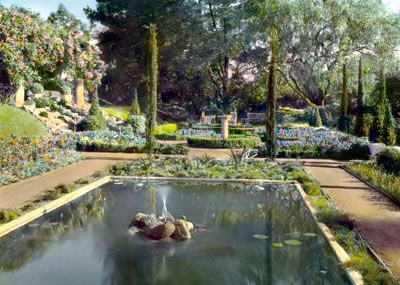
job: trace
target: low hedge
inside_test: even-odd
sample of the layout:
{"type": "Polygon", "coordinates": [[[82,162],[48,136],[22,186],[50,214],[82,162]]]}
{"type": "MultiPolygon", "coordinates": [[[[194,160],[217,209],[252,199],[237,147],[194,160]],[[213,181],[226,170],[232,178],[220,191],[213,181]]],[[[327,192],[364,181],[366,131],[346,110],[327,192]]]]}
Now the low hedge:
{"type": "Polygon", "coordinates": [[[156,139],[161,140],[170,140],[174,141],[183,139],[182,138],[182,135],[175,133],[171,133],[173,134],[161,134],[155,135],[156,139]]]}
{"type": "MultiPolygon", "coordinates": [[[[76,148],[78,151],[97,152],[111,152],[134,153],[145,153],[146,149],[142,146],[135,144],[130,145],[117,143],[105,142],[100,140],[86,141],[83,140],[77,143],[76,148]]],[[[155,147],[154,152],[156,153],[163,154],[180,155],[184,155],[188,153],[189,149],[182,145],[166,145],[160,144],[155,147]]]]}
{"type": "Polygon", "coordinates": [[[189,146],[193,147],[208,148],[228,148],[226,149],[235,148],[255,148],[261,144],[261,139],[257,136],[246,136],[230,135],[228,140],[219,139],[215,138],[207,138],[187,137],[187,141],[189,146]]]}
{"type": "Polygon", "coordinates": [[[400,174],[400,150],[397,150],[393,148],[387,147],[377,153],[377,162],[378,166],[382,168],[384,170],[390,173],[393,173],[400,174]]]}
{"type": "Polygon", "coordinates": [[[229,127],[229,134],[254,134],[255,130],[255,127],[229,127]]]}

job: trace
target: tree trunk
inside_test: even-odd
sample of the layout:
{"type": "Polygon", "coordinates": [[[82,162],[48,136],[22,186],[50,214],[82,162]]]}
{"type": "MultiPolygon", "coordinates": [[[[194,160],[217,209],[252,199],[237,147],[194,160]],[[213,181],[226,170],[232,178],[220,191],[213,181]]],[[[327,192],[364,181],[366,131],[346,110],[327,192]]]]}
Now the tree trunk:
{"type": "Polygon", "coordinates": [[[146,147],[149,152],[153,152],[156,142],[154,134],[156,124],[157,104],[157,93],[158,71],[158,56],[157,35],[156,26],[151,23],[149,30],[149,56],[148,60],[149,64],[148,69],[148,110],[147,115],[146,142],[146,147]]]}
{"type": "Polygon", "coordinates": [[[269,68],[268,80],[267,101],[267,111],[266,134],[266,143],[267,155],[272,159],[270,160],[275,160],[277,147],[276,146],[276,118],[275,114],[276,108],[276,76],[278,56],[278,44],[279,46],[278,32],[274,27],[271,32],[271,60],[269,68]]]}
{"type": "Polygon", "coordinates": [[[348,74],[347,67],[346,63],[343,63],[343,79],[342,94],[340,110],[339,129],[341,131],[347,133],[349,132],[349,128],[348,107],[348,74]]]}
{"type": "Polygon", "coordinates": [[[362,58],[361,55],[359,60],[358,77],[358,82],[357,103],[357,114],[356,121],[354,129],[354,134],[360,136],[365,136],[367,135],[364,128],[364,120],[363,115],[364,117],[363,110],[364,109],[363,102],[363,96],[364,96],[363,91],[363,87],[362,66],[362,58]]]}

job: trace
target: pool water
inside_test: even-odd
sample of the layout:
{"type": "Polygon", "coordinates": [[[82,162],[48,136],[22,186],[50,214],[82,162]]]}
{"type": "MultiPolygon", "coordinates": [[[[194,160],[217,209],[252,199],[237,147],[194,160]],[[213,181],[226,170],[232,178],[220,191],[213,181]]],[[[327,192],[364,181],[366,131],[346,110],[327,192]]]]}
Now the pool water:
{"type": "Polygon", "coordinates": [[[111,182],[0,239],[0,284],[185,284],[330,284],[334,285],[351,284],[303,203],[295,185],[285,184],[245,185],[240,183],[150,182],[136,180],[111,182]],[[184,216],[202,230],[193,232],[192,239],[180,242],[161,242],[151,241],[137,235],[128,234],[127,229],[132,218],[138,212],[161,214],[163,197],[170,213],[177,217],[184,216]]]}

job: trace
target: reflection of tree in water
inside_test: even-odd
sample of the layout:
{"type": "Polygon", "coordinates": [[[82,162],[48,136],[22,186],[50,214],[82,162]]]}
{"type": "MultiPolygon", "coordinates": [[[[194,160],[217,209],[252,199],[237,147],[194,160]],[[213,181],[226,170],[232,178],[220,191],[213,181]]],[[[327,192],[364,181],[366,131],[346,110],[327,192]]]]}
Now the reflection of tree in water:
{"type": "MultiPolygon", "coordinates": [[[[247,281],[252,284],[347,284],[347,279],[333,254],[322,236],[314,237],[304,237],[304,233],[311,232],[315,233],[319,231],[302,201],[298,192],[289,187],[278,191],[268,191],[268,202],[264,204],[256,204],[250,211],[236,210],[222,210],[215,218],[214,222],[223,227],[240,227],[241,222],[255,223],[261,219],[265,219],[264,232],[257,233],[270,237],[264,240],[258,240],[254,239],[254,243],[235,248],[237,256],[241,256],[240,270],[247,281]],[[284,240],[294,239],[301,241],[303,245],[297,246],[285,245],[284,240]],[[283,243],[284,248],[273,248],[271,244],[278,242],[283,243]],[[328,271],[325,277],[321,271],[328,271]]],[[[252,235],[256,233],[248,233],[252,235]]]]}
{"type": "Polygon", "coordinates": [[[78,228],[83,228],[94,220],[102,220],[104,213],[103,203],[104,204],[102,191],[88,195],[66,205],[60,209],[50,213],[11,233],[0,240],[0,271],[10,272],[17,270],[33,259],[39,256],[50,246],[52,241],[56,241],[61,237],[78,228]]]}
{"type": "Polygon", "coordinates": [[[147,240],[142,240],[136,236],[131,238],[126,238],[122,237],[118,240],[108,249],[106,257],[104,261],[104,275],[103,284],[204,284],[210,281],[210,275],[215,277],[216,284],[224,284],[223,280],[219,280],[217,268],[212,268],[205,273],[203,267],[198,264],[194,258],[189,262],[187,257],[192,255],[190,242],[187,241],[178,243],[154,242],[150,242],[147,240]]]}

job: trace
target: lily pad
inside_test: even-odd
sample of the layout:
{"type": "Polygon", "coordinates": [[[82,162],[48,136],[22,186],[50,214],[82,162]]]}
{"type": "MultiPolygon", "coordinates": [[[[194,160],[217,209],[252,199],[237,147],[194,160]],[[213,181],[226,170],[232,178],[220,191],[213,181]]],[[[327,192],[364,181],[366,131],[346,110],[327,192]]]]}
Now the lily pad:
{"type": "Polygon", "coordinates": [[[310,237],[316,237],[316,234],[315,233],[307,232],[309,233],[304,233],[303,236],[310,237]]]}
{"type": "Polygon", "coordinates": [[[272,246],[275,248],[279,248],[283,247],[283,244],[281,243],[272,243],[272,246]]]}
{"type": "Polygon", "coordinates": [[[261,234],[257,234],[253,235],[254,238],[259,239],[265,239],[270,238],[268,236],[261,234]]]}
{"type": "Polygon", "coordinates": [[[284,242],[289,245],[295,245],[295,246],[303,244],[299,241],[297,240],[285,240],[284,242]]]}

